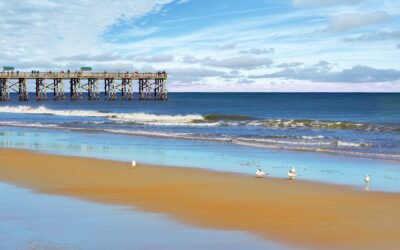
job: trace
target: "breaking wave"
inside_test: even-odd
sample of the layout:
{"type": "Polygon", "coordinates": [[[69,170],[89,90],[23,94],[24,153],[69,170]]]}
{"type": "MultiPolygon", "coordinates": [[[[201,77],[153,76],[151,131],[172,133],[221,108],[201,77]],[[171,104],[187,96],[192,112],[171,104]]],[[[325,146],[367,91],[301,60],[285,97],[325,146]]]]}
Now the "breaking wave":
{"type": "Polygon", "coordinates": [[[142,113],[117,113],[104,111],[84,110],[58,110],[50,109],[40,106],[41,107],[19,106],[14,107],[12,106],[5,106],[0,108],[0,113],[7,113],[47,115],[63,116],[86,117],[94,117],[103,118],[111,121],[133,123],[151,125],[173,125],[177,126],[182,125],[188,125],[192,124],[196,120],[201,120],[204,118],[200,115],[161,115],[142,113]]]}
{"type": "Polygon", "coordinates": [[[86,110],[61,110],[49,109],[42,106],[38,107],[22,106],[4,106],[0,108],[0,113],[29,114],[64,116],[87,117],[93,117],[102,118],[106,120],[105,122],[126,123],[161,126],[201,126],[205,127],[210,126],[241,126],[264,127],[274,129],[313,129],[336,130],[356,130],[382,132],[400,132],[400,125],[394,124],[385,125],[379,124],[374,124],[340,121],[301,120],[301,119],[294,120],[284,119],[261,119],[253,117],[236,115],[226,115],[216,114],[202,115],[198,114],[172,115],[160,114],[138,113],[119,113],[106,111],[86,110]]]}

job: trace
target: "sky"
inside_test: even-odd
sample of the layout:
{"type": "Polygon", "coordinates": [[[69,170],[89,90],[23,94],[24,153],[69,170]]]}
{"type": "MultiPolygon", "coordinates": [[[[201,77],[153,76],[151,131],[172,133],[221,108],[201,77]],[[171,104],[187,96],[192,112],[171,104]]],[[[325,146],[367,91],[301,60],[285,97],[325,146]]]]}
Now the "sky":
{"type": "Polygon", "coordinates": [[[147,72],[168,71],[168,91],[299,92],[400,92],[400,0],[188,0],[74,0],[68,1],[38,0],[0,0],[0,65],[10,65],[21,71],[78,70],[82,66],[91,66],[94,71],[147,72]]]}

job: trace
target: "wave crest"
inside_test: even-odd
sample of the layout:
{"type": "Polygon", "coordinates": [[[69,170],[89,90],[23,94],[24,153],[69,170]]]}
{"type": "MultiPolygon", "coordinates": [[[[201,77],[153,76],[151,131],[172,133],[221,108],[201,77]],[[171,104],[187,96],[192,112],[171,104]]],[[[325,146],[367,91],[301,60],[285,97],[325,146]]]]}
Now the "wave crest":
{"type": "Polygon", "coordinates": [[[357,130],[383,132],[400,132],[400,126],[394,124],[390,125],[372,124],[352,122],[342,121],[328,121],[300,119],[295,120],[283,119],[260,119],[248,116],[215,114],[204,115],[196,114],[178,114],[174,115],[166,114],[130,113],[119,113],[100,110],[59,110],[49,109],[42,106],[38,107],[22,106],[4,106],[0,108],[0,113],[31,114],[51,115],[62,116],[89,117],[96,117],[105,119],[109,122],[124,123],[129,123],[146,125],[167,126],[242,126],[264,127],[275,129],[308,129],[351,130],[357,130]]]}

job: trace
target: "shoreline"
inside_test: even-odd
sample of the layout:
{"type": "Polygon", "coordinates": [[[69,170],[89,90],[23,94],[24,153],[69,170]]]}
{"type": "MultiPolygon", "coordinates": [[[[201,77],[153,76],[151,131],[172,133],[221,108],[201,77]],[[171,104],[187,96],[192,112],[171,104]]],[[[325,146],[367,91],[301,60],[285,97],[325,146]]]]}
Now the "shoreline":
{"type": "Polygon", "coordinates": [[[328,249],[332,248],[373,249],[380,248],[395,249],[400,241],[397,234],[400,229],[400,193],[370,192],[361,191],[354,188],[306,181],[291,181],[273,178],[258,179],[238,174],[188,168],[167,167],[139,164],[134,170],[129,170],[129,163],[67,156],[52,155],[13,149],[0,149],[0,180],[29,188],[39,192],[68,196],[101,203],[127,205],[145,211],[162,213],[195,226],[211,228],[247,231],[266,239],[297,246],[328,249]]]}
{"type": "Polygon", "coordinates": [[[248,143],[237,139],[231,139],[237,142],[231,142],[228,140],[220,139],[216,139],[188,137],[181,137],[174,135],[161,134],[166,132],[152,131],[134,131],[130,132],[122,131],[116,131],[104,129],[93,129],[66,127],[59,126],[56,124],[46,124],[50,127],[43,127],[38,124],[32,125],[26,125],[4,124],[0,124],[0,127],[13,128],[25,128],[29,129],[32,128],[47,131],[45,130],[57,131],[57,129],[62,129],[69,132],[86,133],[91,133],[106,134],[108,133],[116,135],[125,135],[134,137],[153,138],[157,139],[176,140],[191,141],[229,144],[251,148],[260,149],[265,149],[279,151],[300,152],[322,154],[359,159],[382,161],[392,163],[400,163],[400,159],[398,155],[372,152],[348,152],[343,149],[335,151],[331,149],[301,148],[284,146],[271,144],[269,145],[260,145],[248,143]]]}

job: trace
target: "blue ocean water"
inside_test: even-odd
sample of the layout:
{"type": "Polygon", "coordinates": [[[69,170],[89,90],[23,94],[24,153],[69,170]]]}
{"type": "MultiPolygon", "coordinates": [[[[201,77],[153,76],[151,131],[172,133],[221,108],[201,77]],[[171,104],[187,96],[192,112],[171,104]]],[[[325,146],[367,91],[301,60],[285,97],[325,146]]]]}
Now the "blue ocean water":
{"type": "Polygon", "coordinates": [[[189,166],[244,173],[253,173],[254,168],[263,167],[273,176],[284,177],[288,168],[293,165],[299,169],[301,178],[312,180],[359,186],[365,174],[373,175],[371,186],[374,190],[400,191],[400,94],[358,94],[300,93],[289,94],[277,93],[170,93],[168,101],[51,101],[34,101],[34,95],[29,102],[18,102],[16,96],[12,96],[12,101],[0,103],[0,142],[3,147],[23,148],[63,154],[80,155],[128,161],[134,159],[142,162],[169,165],[189,166]]]}

